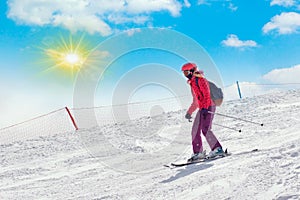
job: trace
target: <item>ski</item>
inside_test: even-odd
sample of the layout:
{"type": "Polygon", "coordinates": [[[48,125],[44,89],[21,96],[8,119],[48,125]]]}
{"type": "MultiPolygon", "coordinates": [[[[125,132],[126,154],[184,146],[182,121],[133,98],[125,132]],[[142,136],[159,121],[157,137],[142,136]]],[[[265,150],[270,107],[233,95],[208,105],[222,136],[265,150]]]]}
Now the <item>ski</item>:
{"type": "Polygon", "coordinates": [[[221,155],[211,158],[207,158],[209,157],[202,159],[200,159],[195,161],[182,163],[171,163],[171,166],[176,167],[180,167],[189,165],[198,163],[210,161],[215,160],[221,158],[227,157],[228,156],[232,154],[228,153],[227,149],[226,149],[223,155],[221,155]]]}
{"type": "MultiPolygon", "coordinates": [[[[232,154],[228,152],[227,149],[226,149],[223,155],[221,155],[211,158],[207,158],[201,159],[194,161],[190,162],[178,163],[172,163],[168,165],[164,165],[164,166],[172,169],[173,168],[186,166],[199,163],[212,161],[215,160],[222,158],[227,157],[231,155],[232,154]]],[[[236,155],[243,154],[259,151],[258,150],[258,149],[253,149],[253,150],[246,152],[239,153],[236,155]]]]}

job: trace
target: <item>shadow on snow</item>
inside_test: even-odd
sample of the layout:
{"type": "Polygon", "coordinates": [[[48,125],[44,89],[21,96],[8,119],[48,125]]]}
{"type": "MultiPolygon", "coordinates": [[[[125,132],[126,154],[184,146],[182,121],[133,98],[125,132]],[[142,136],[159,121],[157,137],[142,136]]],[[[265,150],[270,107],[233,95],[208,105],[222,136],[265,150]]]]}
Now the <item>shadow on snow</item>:
{"type": "Polygon", "coordinates": [[[160,182],[161,183],[168,183],[184,177],[199,171],[202,170],[208,169],[209,168],[213,166],[213,164],[203,164],[203,163],[200,165],[191,165],[184,168],[180,168],[178,171],[177,169],[178,173],[176,175],[169,178],[160,182]]]}

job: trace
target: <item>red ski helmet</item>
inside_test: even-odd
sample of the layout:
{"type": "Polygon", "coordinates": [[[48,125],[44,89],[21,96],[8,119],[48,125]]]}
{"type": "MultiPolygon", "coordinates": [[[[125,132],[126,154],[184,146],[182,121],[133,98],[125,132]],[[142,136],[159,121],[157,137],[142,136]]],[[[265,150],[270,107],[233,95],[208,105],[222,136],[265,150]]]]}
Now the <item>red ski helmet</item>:
{"type": "Polygon", "coordinates": [[[182,66],[182,71],[189,71],[194,70],[195,71],[197,67],[197,65],[193,63],[187,63],[182,66]]]}

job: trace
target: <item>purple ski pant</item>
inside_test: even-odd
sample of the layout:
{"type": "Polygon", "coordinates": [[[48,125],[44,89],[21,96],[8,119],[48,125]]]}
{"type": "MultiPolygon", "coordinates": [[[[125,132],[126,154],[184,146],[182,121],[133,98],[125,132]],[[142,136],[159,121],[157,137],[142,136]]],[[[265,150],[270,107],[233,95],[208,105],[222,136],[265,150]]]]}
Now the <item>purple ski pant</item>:
{"type": "MultiPolygon", "coordinates": [[[[210,113],[208,113],[205,117],[203,113],[203,112],[199,110],[194,121],[192,129],[192,139],[193,151],[194,153],[198,153],[203,151],[203,148],[201,136],[201,130],[205,137],[211,149],[212,150],[213,150],[218,147],[222,147],[218,140],[214,134],[211,130],[212,122],[214,115],[210,113]]],[[[215,106],[211,106],[207,109],[212,112],[215,112],[216,107],[215,106]]]]}

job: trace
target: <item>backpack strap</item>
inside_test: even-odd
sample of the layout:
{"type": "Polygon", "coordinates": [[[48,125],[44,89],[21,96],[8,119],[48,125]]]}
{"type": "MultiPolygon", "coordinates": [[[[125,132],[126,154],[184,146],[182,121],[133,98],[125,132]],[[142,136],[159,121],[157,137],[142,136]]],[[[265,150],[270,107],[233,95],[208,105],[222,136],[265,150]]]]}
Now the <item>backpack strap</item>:
{"type": "Polygon", "coordinates": [[[202,96],[203,97],[204,96],[201,90],[200,91],[199,80],[200,77],[196,76],[195,79],[195,81],[200,93],[202,96]]]}
{"type": "Polygon", "coordinates": [[[199,87],[197,88],[200,88],[199,83],[199,78],[204,78],[204,75],[199,73],[196,73],[196,72],[192,75],[195,77],[197,86],[199,87]]]}
{"type": "Polygon", "coordinates": [[[197,85],[200,90],[199,82],[199,78],[205,78],[202,76],[198,77],[200,76],[195,76],[196,85],[197,85]]]}
{"type": "Polygon", "coordinates": [[[197,77],[195,78],[196,84],[200,90],[199,82],[199,78],[197,77]]]}

